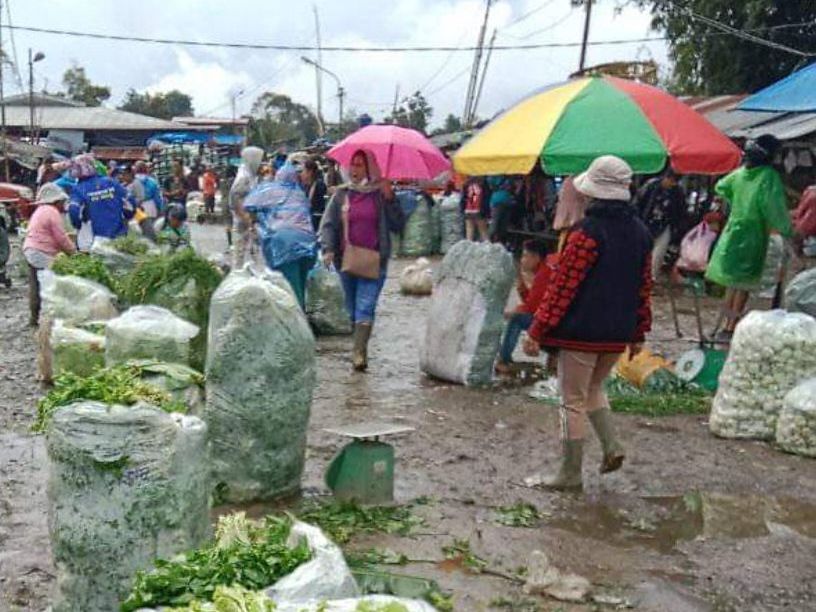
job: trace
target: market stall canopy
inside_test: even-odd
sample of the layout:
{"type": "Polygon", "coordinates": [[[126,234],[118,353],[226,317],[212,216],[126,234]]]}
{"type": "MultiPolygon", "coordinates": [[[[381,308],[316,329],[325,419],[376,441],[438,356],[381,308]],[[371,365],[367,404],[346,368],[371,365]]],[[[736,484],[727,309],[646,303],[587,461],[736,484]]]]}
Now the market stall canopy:
{"type": "Polygon", "coordinates": [[[661,89],[629,80],[606,76],[575,79],[548,87],[529,96],[496,118],[462,147],[453,158],[455,171],[470,175],[528,174],[539,159],[545,173],[552,175],[570,175],[584,171],[597,156],[611,154],[624,158],[637,173],[656,173],[662,170],[668,160],[675,171],[681,174],[723,174],[738,166],[741,159],[740,151],[729,139],[703,117],[686,105],[661,89]]]}
{"type": "Polygon", "coordinates": [[[418,131],[393,125],[371,125],[362,128],[348,136],[329,150],[327,156],[336,161],[343,167],[348,167],[355,152],[362,149],[374,155],[384,178],[395,180],[431,180],[450,170],[450,163],[443,153],[418,131]]]}
{"type": "Polygon", "coordinates": [[[737,110],[752,111],[795,112],[816,112],[816,61],[808,66],[797,71],[769,86],[750,96],[737,106],[737,110]]]}

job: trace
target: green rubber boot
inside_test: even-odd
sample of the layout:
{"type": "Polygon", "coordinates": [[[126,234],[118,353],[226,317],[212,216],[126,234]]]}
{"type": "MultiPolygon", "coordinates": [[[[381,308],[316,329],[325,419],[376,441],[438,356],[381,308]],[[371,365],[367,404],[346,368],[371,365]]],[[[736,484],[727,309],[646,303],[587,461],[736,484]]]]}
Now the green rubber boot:
{"type": "Polygon", "coordinates": [[[354,325],[353,340],[352,363],[354,371],[365,371],[368,366],[368,345],[373,326],[370,324],[359,323],[354,325]]]}
{"type": "Polygon", "coordinates": [[[617,439],[614,430],[611,419],[611,412],[609,408],[603,408],[589,413],[589,419],[602,445],[603,459],[600,468],[600,473],[608,473],[618,470],[622,465],[625,458],[625,453],[623,447],[617,439]]]}
{"type": "Polygon", "coordinates": [[[554,476],[544,479],[540,486],[547,489],[566,491],[567,490],[578,490],[582,488],[582,471],[583,449],[583,440],[565,440],[563,443],[564,451],[558,471],[554,476]]]}

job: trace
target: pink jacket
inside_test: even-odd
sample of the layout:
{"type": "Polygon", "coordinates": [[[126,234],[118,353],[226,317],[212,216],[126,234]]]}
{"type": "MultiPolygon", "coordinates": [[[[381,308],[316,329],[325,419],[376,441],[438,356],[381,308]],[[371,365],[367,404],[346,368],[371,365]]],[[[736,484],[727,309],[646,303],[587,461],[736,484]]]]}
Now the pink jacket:
{"type": "Polygon", "coordinates": [[[23,246],[23,250],[31,248],[53,256],[61,252],[71,253],[75,252],[75,246],[64,229],[61,213],[53,205],[42,204],[37,206],[30,220],[28,231],[23,246]]]}

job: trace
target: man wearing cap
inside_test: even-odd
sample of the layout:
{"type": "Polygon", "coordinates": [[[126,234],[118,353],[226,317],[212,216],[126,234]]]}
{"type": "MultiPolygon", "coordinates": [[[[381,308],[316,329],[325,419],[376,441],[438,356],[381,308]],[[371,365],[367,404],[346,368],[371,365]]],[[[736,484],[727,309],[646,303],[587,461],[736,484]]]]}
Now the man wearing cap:
{"type": "Polygon", "coordinates": [[[36,208],[30,220],[27,234],[23,246],[23,253],[29,267],[29,292],[30,326],[37,326],[40,309],[39,285],[37,274],[39,270],[49,268],[57,254],[61,252],[72,254],[76,252],[75,245],[65,231],[62,215],[68,196],[62,189],[52,183],[46,183],[40,188],[35,202],[36,208]]]}
{"type": "Polygon", "coordinates": [[[562,399],[561,414],[563,453],[559,470],[551,477],[536,480],[536,484],[559,490],[582,488],[583,445],[588,417],[602,445],[603,455],[600,471],[606,473],[620,469],[625,454],[614,433],[608,399],[604,391],[604,382],[621,354],[628,348],[636,354],[651,326],[651,236],[629,201],[632,171],[626,162],[614,156],[603,156],[594,160],[587,171],[574,180],[575,189],[590,199],[584,218],[570,231],[550,284],[546,290],[528,333],[524,348],[527,355],[536,356],[542,346],[558,350],[558,373],[562,399]]]}

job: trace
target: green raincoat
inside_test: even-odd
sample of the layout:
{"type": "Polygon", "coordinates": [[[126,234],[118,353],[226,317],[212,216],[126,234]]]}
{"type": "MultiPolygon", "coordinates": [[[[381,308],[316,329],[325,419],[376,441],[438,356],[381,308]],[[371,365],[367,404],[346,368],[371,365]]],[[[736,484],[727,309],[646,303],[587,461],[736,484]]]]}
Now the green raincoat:
{"type": "Polygon", "coordinates": [[[790,237],[793,231],[783,185],[779,175],[771,166],[741,167],[720,180],[715,187],[716,193],[731,203],[731,214],[713,253],[706,272],[707,279],[723,286],[732,287],[750,286],[760,282],[766,258],[770,232],[775,231],[786,237],[790,237]]]}

